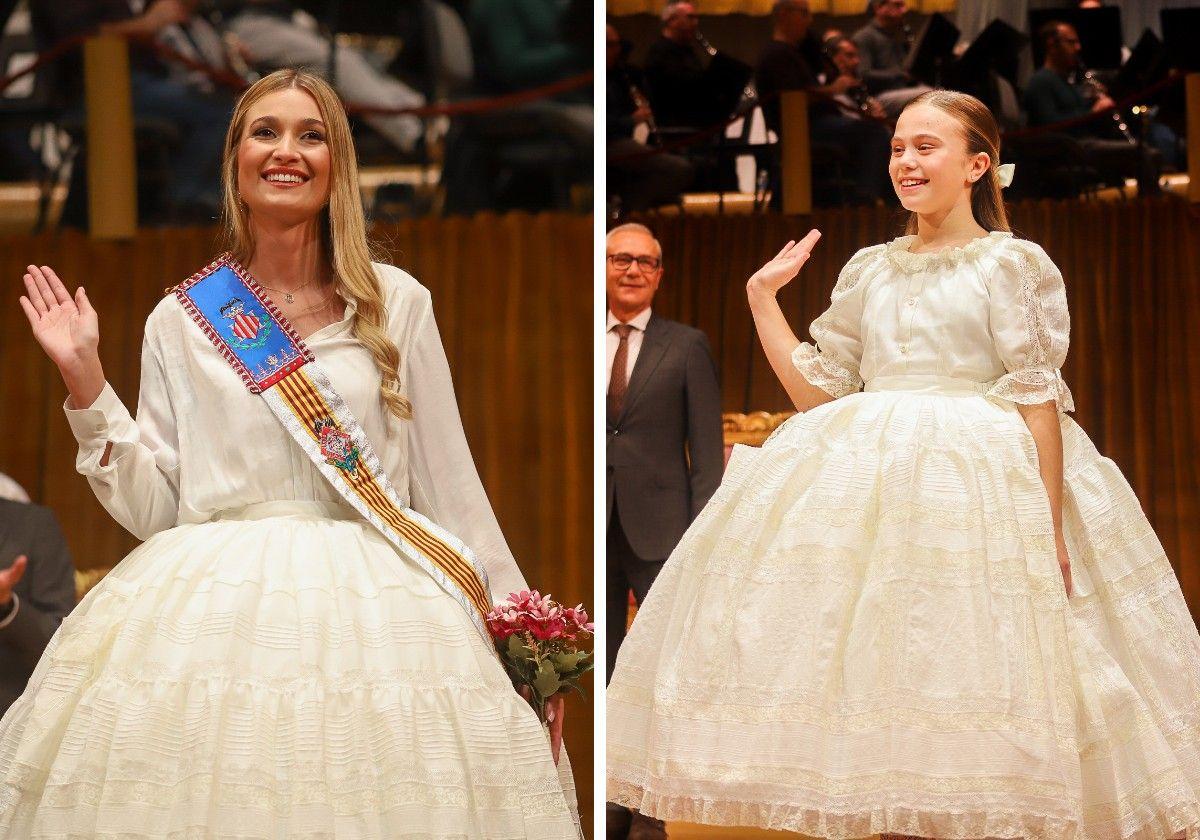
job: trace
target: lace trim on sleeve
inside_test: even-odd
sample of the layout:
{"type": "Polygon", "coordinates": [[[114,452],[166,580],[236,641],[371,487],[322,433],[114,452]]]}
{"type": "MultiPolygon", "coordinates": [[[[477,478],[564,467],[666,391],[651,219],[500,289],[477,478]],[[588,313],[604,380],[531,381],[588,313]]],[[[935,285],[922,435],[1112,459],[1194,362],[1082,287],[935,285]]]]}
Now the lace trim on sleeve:
{"type": "Polygon", "coordinates": [[[1010,402],[1029,405],[1047,402],[1052,400],[1056,402],[1060,412],[1071,412],[1075,410],[1072,395],[1059,370],[1047,368],[1017,371],[1009,373],[997,380],[988,392],[987,396],[1006,400],[1010,402]]]}
{"type": "Polygon", "coordinates": [[[804,341],[792,352],[791,362],[810,384],[837,398],[859,391],[863,384],[859,376],[834,357],[820,351],[810,343],[804,341]]]}
{"type": "Polygon", "coordinates": [[[1063,334],[1069,332],[1069,313],[1067,308],[1064,283],[1056,266],[1049,260],[1043,261],[1035,254],[1021,247],[1019,264],[1020,296],[1028,337],[1029,354],[1026,360],[1028,367],[1041,367],[1054,364],[1055,360],[1049,358],[1054,345],[1049,324],[1063,324],[1063,334]],[[1049,279],[1052,289],[1048,294],[1042,295],[1043,279],[1049,279]]]}
{"type": "Polygon", "coordinates": [[[831,300],[835,302],[844,297],[855,289],[861,280],[866,267],[888,246],[881,244],[861,249],[853,255],[840,272],[831,295],[831,300]]]}

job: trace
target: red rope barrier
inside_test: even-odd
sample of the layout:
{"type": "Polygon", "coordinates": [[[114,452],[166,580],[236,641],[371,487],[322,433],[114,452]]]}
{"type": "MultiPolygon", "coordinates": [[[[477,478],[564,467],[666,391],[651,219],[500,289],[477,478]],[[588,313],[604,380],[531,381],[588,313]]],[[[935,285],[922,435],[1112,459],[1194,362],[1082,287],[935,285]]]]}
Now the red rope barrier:
{"type": "MultiPolygon", "coordinates": [[[[572,77],[532,88],[501,95],[456,102],[415,107],[395,108],[351,102],[344,102],[347,113],[362,115],[410,115],[419,117],[448,116],[483,113],[508,108],[590,86],[595,75],[589,71],[572,77]]],[[[213,81],[239,93],[249,87],[249,82],[231,71],[214,67],[161,44],[152,44],[153,49],[159,56],[184,67],[204,74],[213,81]]],[[[31,64],[19,71],[0,78],[0,94],[13,83],[80,46],[90,36],[78,35],[65,39],[37,56],[31,64]]]]}
{"type": "MultiPolygon", "coordinates": [[[[512,107],[591,85],[593,80],[593,72],[589,72],[533,88],[492,97],[442,104],[399,108],[367,105],[363,103],[342,102],[348,114],[397,116],[410,115],[419,117],[446,116],[480,113],[512,107]]],[[[208,76],[212,80],[240,92],[248,87],[249,83],[237,75],[196,60],[164,45],[155,44],[155,50],[162,56],[208,76]]]]}
{"type": "Polygon", "coordinates": [[[34,72],[46,64],[59,58],[82,44],[87,37],[80,35],[64,39],[49,49],[35,56],[35,60],[22,69],[13,73],[0,78],[0,93],[7,89],[10,85],[22,78],[34,72]]]}
{"type": "MultiPolygon", "coordinates": [[[[631,152],[608,158],[610,163],[638,160],[645,158],[668,153],[700,142],[722,131],[742,118],[748,119],[752,117],[753,111],[746,113],[737,113],[718,123],[714,124],[655,147],[649,147],[641,151],[631,152]]],[[[758,100],[758,106],[778,97],[781,92],[775,92],[766,98],[758,100]]]]}

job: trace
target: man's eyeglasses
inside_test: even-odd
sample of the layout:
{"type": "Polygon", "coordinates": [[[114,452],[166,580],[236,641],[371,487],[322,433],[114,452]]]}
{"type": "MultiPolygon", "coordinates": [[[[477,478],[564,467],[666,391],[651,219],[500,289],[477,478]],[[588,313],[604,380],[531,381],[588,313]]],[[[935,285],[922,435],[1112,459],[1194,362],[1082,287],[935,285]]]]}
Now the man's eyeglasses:
{"type": "Polygon", "coordinates": [[[646,256],[638,257],[625,253],[616,253],[606,257],[613,265],[616,269],[623,270],[628,269],[635,260],[642,270],[648,272],[653,271],[658,269],[661,263],[660,259],[646,256]]]}

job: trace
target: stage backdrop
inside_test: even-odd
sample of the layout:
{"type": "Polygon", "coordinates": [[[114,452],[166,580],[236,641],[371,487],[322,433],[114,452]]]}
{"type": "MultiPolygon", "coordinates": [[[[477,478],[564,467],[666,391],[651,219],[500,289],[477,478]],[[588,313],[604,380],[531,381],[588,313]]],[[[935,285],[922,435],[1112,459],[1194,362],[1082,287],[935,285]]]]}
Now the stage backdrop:
{"type": "MultiPolygon", "coordinates": [[[[594,608],[592,558],[592,224],[591,217],[514,214],[423,220],[378,229],[374,235],[389,251],[392,263],[410,272],[432,290],[435,312],[450,361],[466,433],[486,487],[507,538],[530,583],[573,605],[581,601],[594,608]]],[[[66,392],[58,375],[34,341],[18,304],[26,264],[50,264],[71,287],[84,283],[100,317],[102,360],[111,383],[132,411],[136,405],[143,322],[165,291],[208,263],[214,255],[211,229],[143,230],[135,241],[121,244],[94,242],[77,233],[0,240],[0,283],[6,291],[0,311],[0,468],[25,486],[35,501],[52,507],[61,519],[78,568],[114,565],[138,543],[111,520],[74,469],[76,448],[61,409],[66,392]]],[[[584,823],[591,837],[593,704],[568,699],[567,731],[584,823]]]]}
{"type": "MultiPolygon", "coordinates": [[[[1146,201],[1110,202],[1036,202],[1012,206],[1014,233],[1041,244],[1064,275],[1072,317],[1071,344],[1064,375],[1076,398],[1075,417],[1103,453],[1118,464],[1133,487],[1175,567],[1194,617],[1200,619],[1200,348],[1200,210],[1171,198],[1146,201]]],[[[711,340],[721,373],[724,411],[792,409],[757,343],[745,297],[745,280],[790,238],[798,239],[815,226],[824,234],[808,263],[780,297],[795,332],[807,341],[810,321],[823,311],[841,266],[859,248],[902,234],[904,211],[865,208],[827,211],[807,217],[761,216],[643,217],[658,234],[664,249],[664,278],[654,307],[661,315],[703,328],[711,340]]]]}

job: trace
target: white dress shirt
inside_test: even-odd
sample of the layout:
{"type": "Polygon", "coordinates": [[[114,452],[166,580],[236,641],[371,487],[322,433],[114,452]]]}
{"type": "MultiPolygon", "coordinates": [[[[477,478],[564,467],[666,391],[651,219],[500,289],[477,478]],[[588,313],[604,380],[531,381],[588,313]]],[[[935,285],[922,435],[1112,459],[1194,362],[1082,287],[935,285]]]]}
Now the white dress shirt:
{"type": "MultiPolygon", "coordinates": [[[[646,328],[651,317],[652,308],[648,307],[626,323],[635,328],[630,333],[627,340],[627,354],[626,377],[627,382],[634,368],[643,339],[646,328]]],[[[606,391],[611,380],[614,358],[619,345],[620,339],[614,327],[622,323],[609,309],[607,314],[606,335],[606,391]]]]}
{"type": "MultiPolygon", "coordinates": [[[[166,296],[148,318],[142,354],[142,374],[136,422],[108,384],[88,409],[64,408],[79,446],[76,468],[86,476],[99,501],[120,524],[142,540],[178,524],[207,522],[223,511],[274,500],[339,501],[341,496],[299,449],[261,396],[253,395],[173,296],[166,296]],[[100,465],[107,443],[113,444],[108,465],[100,465]]],[[[488,572],[493,595],[498,599],[527,587],[498,526],[467,445],[429,292],[408,274],[394,267],[375,264],[384,296],[385,330],[400,351],[400,387],[413,406],[413,419],[399,422],[387,414],[379,395],[380,375],[369,352],[351,333],[352,301],[342,319],[310,334],[305,341],[362,427],[401,499],[469,545],[488,572]]]]}

